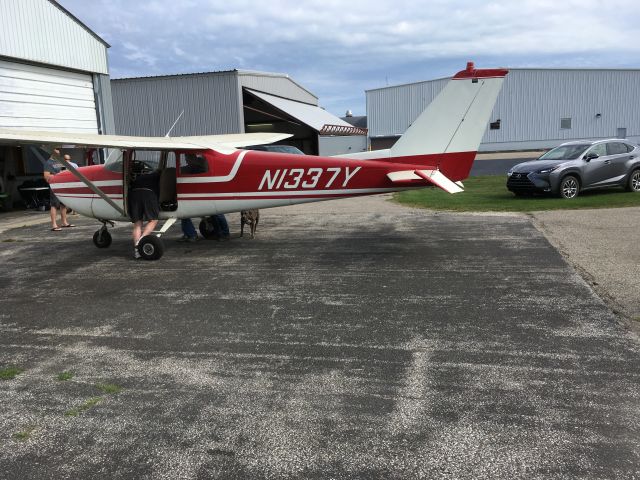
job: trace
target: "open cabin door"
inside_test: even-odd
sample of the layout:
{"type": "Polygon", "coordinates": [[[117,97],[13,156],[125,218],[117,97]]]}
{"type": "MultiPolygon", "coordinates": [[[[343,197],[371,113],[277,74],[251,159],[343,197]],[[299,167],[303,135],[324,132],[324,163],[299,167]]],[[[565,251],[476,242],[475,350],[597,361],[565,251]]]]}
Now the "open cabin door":
{"type": "Polygon", "coordinates": [[[132,156],[134,152],[130,150],[122,150],[123,160],[123,183],[122,187],[123,203],[123,209],[126,215],[129,216],[129,205],[128,201],[129,195],[129,189],[132,178],[132,156]]]}
{"type": "Polygon", "coordinates": [[[178,206],[177,195],[177,182],[176,159],[176,154],[172,151],[164,151],[162,153],[160,165],[160,183],[159,198],[161,211],[168,211],[172,212],[177,210],[178,206]]]}
{"type": "Polygon", "coordinates": [[[128,216],[128,199],[131,183],[137,174],[143,173],[149,173],[155,171],[159,172],[159,202],[161,211],[167,211],[171,212],[177,210],[177,200],[176,157],[175,152],[169,151],[126,150],[123,154],[123,197],[125,210],[128,216]]]}

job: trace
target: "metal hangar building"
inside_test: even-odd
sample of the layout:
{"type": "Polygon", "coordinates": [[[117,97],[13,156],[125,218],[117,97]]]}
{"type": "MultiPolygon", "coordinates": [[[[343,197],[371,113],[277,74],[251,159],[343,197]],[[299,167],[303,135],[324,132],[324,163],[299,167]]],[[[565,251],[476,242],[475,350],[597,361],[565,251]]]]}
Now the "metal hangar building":
{"type": "MultiPolygon", "coordinates": [[[[114,134],[114,124],[107,56],[108,44],[54,0],[8,0],[0,2],[0,128],[114,134]]],[[[10,192],[12,198],[18,198],[17,185],[26,179],[42,174],[44,153],[32,148],[0,147],[0,191],[10,192]]]]}
{"type": "MultiPolygon", "coordinates": [[[[480,151],[503,151],[540,149],[549,148],[570,140],[606,138],[625,138],[640,143],[640,114],[636,99],[640,97],[640,69],[562,69],[512,68],[506,77],[480,147],[480,151]]],[[[371,149],[387,148],[392,145],[448,82],[449,78],[381,88],[366,91],[366,104],[371,149]]]]}
{"type": "Polygon", "coordinates": [[[171,130],[171,136],[266,132],[292,133],[293,137],[282,142],[296,147],[308,154],[330,155],[363,151],[367,148],[366,129],[355,127],[318,106],[318,98],[285,74],[238,70],[135,78],[113,79],[111,84],[116,133],[123,135],[164,136],[171,130]]]}

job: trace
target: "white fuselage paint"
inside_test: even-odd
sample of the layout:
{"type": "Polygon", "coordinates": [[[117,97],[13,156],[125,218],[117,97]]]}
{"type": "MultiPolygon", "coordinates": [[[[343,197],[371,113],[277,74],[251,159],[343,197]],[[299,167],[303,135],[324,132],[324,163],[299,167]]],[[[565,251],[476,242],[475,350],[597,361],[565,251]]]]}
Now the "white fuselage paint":
{"type": "MultiPolygon", "coordinates": [[[[367,195],[379,193],[385,193],[401,190],[397,188],[336,189],[332,190],[280,191],[235,192],[223,193],[191,193],[178,195],[178,209],[171,212],[160,212],[160,219],[195,217],[200,217],[223,213],[235,212],[248,209],[267,208],[322,201],[361,195],[367,195]]],[[[104,200],[97,195],[87,191],[87,194],[57,194],[61,202],[85,216],[122,221],[129,221],[128,217],[123,217],[104,200]]],[[[119,206],[123,206],[123,199],[121,194],[112,194],[108,196],[116,202],[119,206]]],[[[347,182],[355,174],[355,170],[350,172],[350,176],[346,176],[342,183],[347,182]]],[[[71,184],[58,184],[65,187],[71,184]]]]}

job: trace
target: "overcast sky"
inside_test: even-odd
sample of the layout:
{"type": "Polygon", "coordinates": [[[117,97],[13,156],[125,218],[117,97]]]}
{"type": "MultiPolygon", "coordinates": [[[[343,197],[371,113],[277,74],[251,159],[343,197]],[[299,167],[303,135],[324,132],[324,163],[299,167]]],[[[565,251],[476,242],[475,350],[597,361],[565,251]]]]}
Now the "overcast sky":
{"type": "Polygon", "coordinates": [[[343,116],[348,108],[356,115],[366,115],[364,90],[449,76],[464,68],[467,60],[475,60],[477,67],[549,67],[640,68],[640,11],[636,0],[526,0],[512,1],[434,0],[422,2],[414,0],[279,0],[261,1],[239,0],[58,0],[61,4],[109,43],[109,59],[112,78],[240,69],[284,73],[319,97],[319,104],[335,115],[343,116]]]}

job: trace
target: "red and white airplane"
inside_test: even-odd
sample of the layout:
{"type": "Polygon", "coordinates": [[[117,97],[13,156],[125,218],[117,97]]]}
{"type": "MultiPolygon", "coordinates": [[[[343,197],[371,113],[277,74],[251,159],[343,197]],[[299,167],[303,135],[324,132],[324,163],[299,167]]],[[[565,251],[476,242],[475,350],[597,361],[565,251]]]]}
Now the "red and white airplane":
{"type": "Polygon", "coordinates": [[[271,143],[287,138],[288,134],[261,133],[183,137],[138,137],[52,132],[36,132],[0,129],[0,143],[45,145],[51,150],[55,147],[109,148],[118,152],[118,157],[103,164],[76,168],[61,159],[67,169],[53,177],[50,186],[64,204],[83,215],[98,219],[103,225],[92,237],[96,246],[103,248],[111,245],[111,236],[106,227],[114,221],[129,221],[127,210],[128,185],[134,170],[154,168],[160,170],[160,220],[167,220],[159,231],[140,239],[138,250],[144,259],[153,260],[161,257],[164,249],[160,238],[177,219],[209,216],[217,214],[382,193],[435,185],[452,194],[463,191],[460,181],[467,178],[507,71],[503,69],[478,69],[470,62],[465,70],[458,72],[401,137],[391,149],[327,157],[321,157],[239,149],[246,146],[271,143]],[[196,174],[184,173],[185,155],[196,154],[202,161],[205,172],[196,174]],[[153,156],[158,166],[143,161],[153,156]]]}

